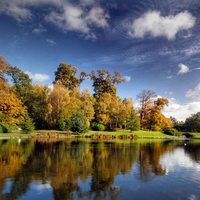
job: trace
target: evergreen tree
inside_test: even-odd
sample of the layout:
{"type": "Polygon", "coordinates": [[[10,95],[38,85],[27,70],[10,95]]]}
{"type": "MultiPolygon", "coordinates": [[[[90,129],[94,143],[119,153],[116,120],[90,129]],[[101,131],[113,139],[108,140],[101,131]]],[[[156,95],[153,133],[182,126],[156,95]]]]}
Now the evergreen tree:
{"type": "Polygon", "coordinates": [[[34,128],[34,124],[32,120],[29,116],[27,112],[24,116],[24,121],[21,125],[22,132],[28,134],[26,133],[30,133],[33,132],[34,128]]]}
{"type": "Polygon", "coordinates": [[[136,131],[140,130],[140,124],[139,119],[134,109],[132,109],[129,116],[127,120],[127,128],[130,129],[131,133],[132,131],[136,131]]]}
{"type": "Polygon", "coordinates": [[[71,118],[70,121],[70,127],[71,131],[72,131],[78,134],[78,133],[82,133],[87,132],[88,128],[87,123],[87,121],[85,117],[80,111],[77,111],[73,113],[71,118]]]}

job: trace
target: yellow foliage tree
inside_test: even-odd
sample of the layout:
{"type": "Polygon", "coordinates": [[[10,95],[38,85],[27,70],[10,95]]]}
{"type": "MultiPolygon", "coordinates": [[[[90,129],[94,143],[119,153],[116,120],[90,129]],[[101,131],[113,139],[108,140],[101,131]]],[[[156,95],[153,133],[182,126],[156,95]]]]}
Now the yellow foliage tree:
{"type": "Polygon", "coordinates": [[[89,89],[87,88],[84,90],[83,91],[80,98],[81,102],[81,111],[84,115],[86,117],[88,128],[90,125],[91,120],[95,119],[94,118],[94,106],[93,106],[95,102],[95,100],[93,96],[89,93],[89,89]]]}
{"type": "Polygon", "coordinates": [[[7,94],[6,98],[3,99],[3,102],[1,99],[0,108],[0,116],[3,116],[5,121],[10,124],[20,124],[22,123],[24,119],[24,115],[25,115],[27,109],[26,108],[23,104],[22,101],[17,98],[13,93],[8,93],[10,94],[7,94]]]}
{"type": "Polygon", "coordinates": [[[55,126],[62,117],[62,120],[66,120],[69,117],[68,112],[67,106],[69,105],[71,101],[70,92],[60,81],[58,81],[54,84],[54,88],[52,91],[49,96],[48,104],[48,108],[49,112],[48,121],[51,126],[55,126]]]}

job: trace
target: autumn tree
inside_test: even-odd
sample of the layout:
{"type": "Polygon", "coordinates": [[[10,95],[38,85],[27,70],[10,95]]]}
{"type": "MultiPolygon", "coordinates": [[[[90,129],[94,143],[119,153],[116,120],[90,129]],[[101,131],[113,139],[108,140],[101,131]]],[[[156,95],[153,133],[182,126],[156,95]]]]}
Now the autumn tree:
{"type": "Polygon", "coordinates": [[[171,127],[171,124],[170,119],[166,118],[162,113],[163,108],[166,106],[168,106],[168,99],[164,98],[157,98],[157,100],[154,100],[154,106],[149,114],[149,118],[147,123],[148,125],[148,129],[158,131],[162,129],[163,128],[167,128],[171,127]]]}
{"type": "Polygon", "coordinates": [[[110,121],[109,125],[111,129],[116,128],[122,127],[123,123],[122,114],[124,106],[122,100],[119,96],[111,96],[110,108],[108,109],[110,110],[109,113],[108,113],[110,117],[110,121]]]}
{"type": "Polygon", "coordinates": [[[152,130],[160,130],[165,127],[171,127],[171,124],[169,119],[165,117],[162,113],[163,108],[166,106],[168,106],[168,99],[164,98],[154,98],[156,97],[156,93],[152,91],[148,90],[144,90],[136,96],[138,97],[136,98],[140,99],[140,106],[138,110],[138,112],[140,116],[140,124],[143,129],[152,130]]]}
{"type": "Polygon", "coordinates": [[[4,80],[5,81],[6,81],[5,76],[6,72],[8,71],[11,66],[10,65],[1,54],[0,56],[0,79],[4,80]]]}
{"type": "Polygon", "coordinates": [[[112,95],[109,93],[103,93],[98,99],[98,101],[95,101],[94,107],[95,109],[95,121],[106,126],[108,126],[110,122],[111,118],[110,120],[110,111],[112,99],[112,95]]]}
{"type": "Polygon", "coordinates": [[[10,92],[10,87],[5,77],[7,71],[9,70],[10,66],[6,60],[5,60],[3,56],[0,55],[0,107],[1,107],[0,109],[2,109],[3,106],[6,101],[8,101],[10,92]]]}
{"type": "Polygon", "coordinates": [[[156,96],[156,93],[154,91],[148,90],[144,90],[137,95],[137,99],[139,99],[140,103],[140,108],[139,106],[138,112],[140,116],[140,120],[141,128],[144,128],[145,125],[144,125],[146,122],[148,117],[147,117],[153,106],[153,98],[157,97],[156,96]]]}
{"type": "Polygon", "coordinates": [[[50,126],[55,128],[57,126],[58,129],[65,129],[66,125],[66,121],[71,117],[68,109],[68,105],[70,104],[71,99],[69,93],[71,92],[59,81],[57,81],[54,85],[54,87],[52,91],[49,96],[48,105],[48,122],[50,125],[50,126]],[[62,123],[62,127],[61,125],[62,123]]]}
{"type": "Polygon", "coordinates": [[[36,129],[45,129],[49,128],[48,125],[48,119],[49,107],[48,103],[50,91],[51,91],[48,85],[42,86],[43,85],[34,84],[32,93],[30,94],[29,109],[29,114],[30,116],[33,120],[35,124],[36,129]]]}
{"type": "Polygon", "coordinates": [[[82,82],[87,74],[86,72],[82,72],[80,73],[80,77],[77,77],[77,75],[78,71],[79,71],[77,67],[74,67],[70,64],[61,63],[57,69],[57,71],[55,73],[55,79],[53,83],[54,84],[58,81],[60,81],[64,86],[70,90],[72,90],[77,87],[79,87],[82,82]]]}
{"type": "Polygon", "coordinates": [[[24,121],[24,117],[23,117],[26,111],[26,106],[25,108],[21,100],[17,98],[15,94],[11,93],[8,93],[6,98],[2,101],[2,99],[1,98],[0,109],[0,123],[5,123],[13,125],[19,125],[24,121]]]}
{"type": "Polygon", "coordinates": [[[89,93],[89,89],[87,87],[86,90],[85,88],[81,94],[80,100],[81,102],[80,111],[82,112],[86,119],[86,122],[89,128],[90,125],[90,123],[94,118],[94,106],[95,100],[93,96],[89,93]]]}

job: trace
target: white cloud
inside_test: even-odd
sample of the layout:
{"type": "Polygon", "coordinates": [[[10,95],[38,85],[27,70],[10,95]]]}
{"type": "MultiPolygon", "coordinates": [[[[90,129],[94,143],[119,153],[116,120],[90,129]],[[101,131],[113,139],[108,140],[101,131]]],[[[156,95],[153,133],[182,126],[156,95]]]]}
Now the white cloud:
{"type": "Polygon", "coordinates": [[[9,2],[3,1],[0,4],[0,13],[4,13],[14,18],[18,21],[20,22],[23,21],[31,19],[33,15],[32,14],[25,6],[19,6],[17,2],[13,1],[9,2]]]}
{"type": "Polygon", "coordinates": [[[131,76],[123,76],[123,78],[124,78],[126,82],[130,82],[131,80],[131,76]]]}
{"type": "Polygon", "coordinates": [[[109,15],[100,7],[92,7],[89,11],[80,6],[69,4],[63,6],[62,12],[58,12],[52,11],[49,15],[45,17],[46,21],[52,23],[64,31],[75,31],[80,32],[86,34],[87,38],[87,39],[92,36],[92,39],[94,39],[94,33],[92,33],[92,26],[95,26],[100,28],[104,28],[108,27],[108,23],[109,15]]]}
{"type": "Polygon", "coordinates": [[[41,82],[46,81],[50,79],[50,76],[45,74],[36,73],[34,74],[28,71],[24,72],[29,75],[30,78],[34,81],[36,81],[41,82]]]}
{"type": "Polygon", "coordinates": [[[184,74],[189,72],[189,68],[185,65],[181,63],[178,65],[180,67],[180,71],[179,69],[178,74],[184,74]]]}
{"type": "Polygon", "coordinates": [[[191,89],[187,91],[185,96],[189,98],[191,98],[196,101],[200,101],[200,82],[194,89],[194,90],[191,89]]]}
{"type": "Polygon", "coordinates": [[[40,24],[39,24],[38,28],[35,28],[32,32],[38,35],[42,33],[47,31],[45,27],[40,24]]]}
{"type": "Polygon", "coordinates": [[[174,117],[178,120],[181,121],[185,121],[185,119],[191,116],[191,114],[197,113],[198,110],[200,110],[200,101],[189,102],[185,104],[179,104],[174,98],[170,98],[169,101],[169,106],[164,108],[163,113],[165,116],[169,118],[170,116],[174,117]]]}
{"type": "MultiPolygon", "coordinates": [[[[44,14],[44,19],[48,22],[53,24],[64,31],[76,31],[86,35],[86,36],[90,37],[94,40],[95,37],[93,31],[95,27],[101,28],[103,29],[109,26],[108,23],[109,15],[96,1],[92,0],[82,0],[77,3],[72,3],[68,0],[65,1],[61,0],[29,0],[2,0],[0,3],[0,13],[3,13],[13,17],[18,21],[23,21],[32,19],[35,16],[31,9],[32,7],[47,6],[53,7],[46,16],[44,14]]],[[[37,34],[45,31],[44,27],[39,27],[35,29],[32,31],[37,34]]]]}
{"type": "Polygon", "coordinates": [[[135,38],[133,37],[143,38],[146,34],[150,34],[154,37],[163,36],[167,38],[170,40],[174,39],[177,33],[182,30],[187,30],[193,27],[195,23],[196,19],[196,18],[192,16],[189,12],[185,11],[178,14],[174,16],[171,15],[167,16],[161,16],[161,13],[157,11],[149,11],[139,18],[135,20],[129,28],[128,34],[132,37],[135,38]]]}
{"type": "Polygon", "coordinates": [[[46,39],[46,43],[47,42],[51,45],[49,46],[54,46],[56,44],[54,40],[50,39],[46,39]]]}

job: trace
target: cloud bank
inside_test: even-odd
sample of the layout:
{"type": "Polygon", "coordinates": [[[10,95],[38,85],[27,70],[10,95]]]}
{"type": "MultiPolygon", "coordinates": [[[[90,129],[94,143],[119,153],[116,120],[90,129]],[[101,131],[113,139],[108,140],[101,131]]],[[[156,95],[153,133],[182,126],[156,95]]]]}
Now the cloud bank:
{"type": "Polygon", "coordinates": [[[166,117],[174,116],[177,120],[182,121],[186,121],[184,120],[192,115],[190,114],[193,114],[197,113],[200,109],[200,83],[193,89],[188,90],[185,94],[185,97],[190,98],[193,100],[185,104],[179,104],[174,98],[170,98],[169,101],[169,106],[165,108],[163,112],[166,117]]]}
{"type": "Polygon", "coordinates": [[[200,101],[188,102],[190,103],[182,104],[178,103],[174,98],[170,98],[169,101],[169,106],[165,108],[164,107],[163,113],[165,116],[169,118],[170,116],[174,117],[179,121],[185,121],[185,119],[191,116],[191,114],[197,113],[198,110],[200,110],[200,101]]]}
{"type": "Polygon", "coordinates": [[[145,37],[145,35],[149,34],[153,36],[154,37],[163,36],[167,38],[169,40],[173,40],[178,32],[182,30],[187,30],[193,27],[195,23],[196,19],[196,18],[192,16],[193,15],[186,11],[178,14],[174,16],[173,15],[165,16],[165,17],[160,15],[162,14],[158,11],[149,11],[139,18],[134,21],[129,28],[128,34],[132,37],[135,38],[141,38],[145,37]]]}

